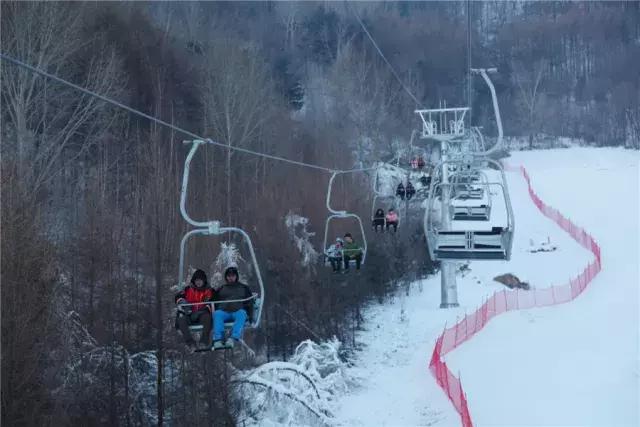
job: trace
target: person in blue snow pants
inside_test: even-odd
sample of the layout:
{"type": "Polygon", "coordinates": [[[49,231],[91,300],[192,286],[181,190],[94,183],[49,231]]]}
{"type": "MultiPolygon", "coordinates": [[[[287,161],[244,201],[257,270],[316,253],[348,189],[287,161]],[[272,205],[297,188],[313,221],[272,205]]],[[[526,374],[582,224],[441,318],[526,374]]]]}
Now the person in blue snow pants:
{"type": "Polygon", "coordinates": [[[222,340],[224,333],[224,323],[227,322],[233,321],[233,325],[230,337],[236,340],[242,339],[242,333],[248,316],[245,309],[240,309],[234,312],[229,312],[222,310],[216,310],[214,316],[214,341],[222,340]]]}
{"type": "Polygon", "coordinates": [[[233,325],[230,338],[226,345],[233,346],[233,340],[238,340],[242,339],[242,334],[246,321],[251,318],[253,305],[252,294],[250,288],[239,281],[238,271],[236,267],[228,267],[224,273],[225,283],[214,295],[215,307],[214,316],[214,347],[219,347],[225,345],[221,342],[224,338],[224,322],[233,321],[233,325]],[[237,301],[235,300],[246,300],[247,301],[237,301]],[[223,301],[231,301],[226,303],[223,301]]]}

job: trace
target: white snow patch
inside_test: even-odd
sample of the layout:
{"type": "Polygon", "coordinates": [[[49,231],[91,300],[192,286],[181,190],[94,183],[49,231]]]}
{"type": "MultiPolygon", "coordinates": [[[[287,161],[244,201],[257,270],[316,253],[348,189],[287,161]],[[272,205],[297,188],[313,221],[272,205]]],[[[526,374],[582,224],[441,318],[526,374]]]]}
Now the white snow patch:
{"type": "MultiPolygon", "coordinates": [[[[462,383],[468,397],[472,420],[479,425],[638,425],[639,358],[638,353],[638,236],[640,232],[638,206],[638,152],[618,149],[572,148],[518,153],[509,161],[514,165],[523,164],[529,170],[534,188],[545,202],[557,208],[592,234],[602,247],[603,271],[577,300],[560,306],[505,314],[493,320],[477,336],[445,357],[454,374],[462,373],[462,383]]],[[[407,295],[398,294],[395,299],[369,308],[365,314],[367,329],[357,338],[365,347],[347,373],[358,379],[360,386],[343,398],[335,414],[337,424],[346,426],[437,425],[459,425],[460,418],[427,369],[436,339],[446,323],[453,324],[460,315],[473,310],[495,291],[505,289],[492,278],[507,272],[527,280],[533,288],[565,283],[591,261],[591,255],[536,209],[529,197],[525,181],[518,172],[507,176],[516,222],[512,261],[473,262],[458,277],[459,309],[440,310],[440,278],[436,277],[412,283],[407,295]],[[538,242],[548,237],[558,249],[552,252],[530,253],[531,241],[538,242]]]]}

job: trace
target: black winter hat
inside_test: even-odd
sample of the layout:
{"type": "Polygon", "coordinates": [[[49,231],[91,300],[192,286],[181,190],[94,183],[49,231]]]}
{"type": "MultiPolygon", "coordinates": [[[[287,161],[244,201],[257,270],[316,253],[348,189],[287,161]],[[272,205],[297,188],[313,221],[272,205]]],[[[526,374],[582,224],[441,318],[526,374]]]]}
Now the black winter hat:
{"type": "Polygon", "coordinates": [[[239,279],[239,275],[237,267],[231,266],[226,269],[224,275],[225,279],[225,281],[230,274],[235,274],[237,279],[235,280],[238,281],[239,279]]]}
{"type": "Polygon", "coordinates": [[[197,269],[192,276],[191,281],[191,283],[195,285],[195,280],[199,279],[203,280],[204,284],[206,287],[208,283],[206,274],[203,270],[199,269],[197,269]]]}
{"type": "Polygon", "coordinates": [[[344,235],[344,238],[350,237],[348,238],[353,238],[351,233],[347,233],[344,235]]]}

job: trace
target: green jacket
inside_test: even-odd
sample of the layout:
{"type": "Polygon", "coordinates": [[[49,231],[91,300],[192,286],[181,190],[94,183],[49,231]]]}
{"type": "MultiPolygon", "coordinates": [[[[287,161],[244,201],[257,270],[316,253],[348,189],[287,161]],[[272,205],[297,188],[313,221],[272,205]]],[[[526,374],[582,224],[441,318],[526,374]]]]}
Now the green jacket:
{"type": "Polygon", "coordinates": [[[357,256],[362,254],[362,249],[357,243],[353,242],[349,243],[345,242],[343,248],[343,252],[345,257],[357,256]]]}

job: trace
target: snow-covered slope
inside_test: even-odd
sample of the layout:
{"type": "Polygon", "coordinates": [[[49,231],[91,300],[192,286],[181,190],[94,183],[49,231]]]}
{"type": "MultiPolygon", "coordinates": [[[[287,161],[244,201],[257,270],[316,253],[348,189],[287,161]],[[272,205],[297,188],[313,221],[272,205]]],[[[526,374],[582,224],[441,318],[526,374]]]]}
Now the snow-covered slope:
{"type": "MultiPolygon", "coordinates": [[[[638,249],[639,237],[638,186],[640,153],[617,149],[572,148],[565,150],[515,153],[510,163],[525,165],[541,198],[590,232],[602,247],[603,271],[576,301],[555,307],[510,313],[497,317],[467,343],[446,356],[450,369],[461,372],[472,418],[477,425],[638,425],[638,390],[640,379],[638,344],[638,249]]],[[[435,340],[446,322],[451,325],[458,316],[477,307],[485,297],[503,288],[491,280],[495,276],[509,271],[535,287],[563,284],[591,261],[591,254],[576,243],[552,222],[539,213],[529,198],[523,177],[516,173],[508,173],[508,180],[516,221],[516,234],[511,262],[472,262],[467,273],[458,277],[460,309],[439,310],[439,278],[412,283],[408,296],[403,293],[385,305],[371,307],[366,330],[359,339],[366,346],[351,373],[361,378],[361,388],[345,397],[337,414],[339,423],[345,425],[460,425],[459,417],[427,369],[435,340]],[[553,252],[529,252],[530,241],[540,242],[548,239],[559,249],[553,252]]]]}

